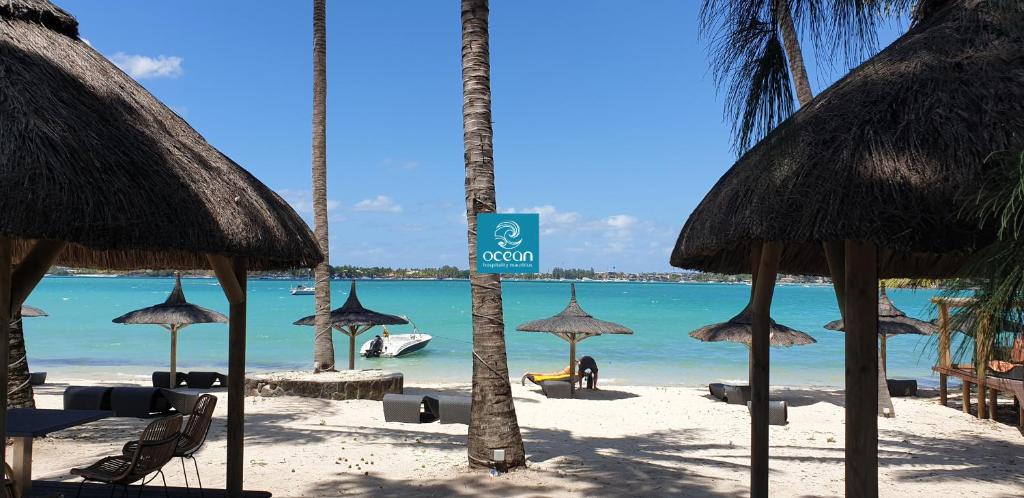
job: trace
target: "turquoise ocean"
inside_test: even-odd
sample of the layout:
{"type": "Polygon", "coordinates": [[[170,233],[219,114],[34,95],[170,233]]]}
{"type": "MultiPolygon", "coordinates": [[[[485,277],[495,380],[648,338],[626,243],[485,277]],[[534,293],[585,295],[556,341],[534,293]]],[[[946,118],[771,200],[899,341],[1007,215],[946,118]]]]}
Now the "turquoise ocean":
{"type": "MultiPolygon", "coordinates": [[[[737,380],[746,378],[747,350],[741,344],[703,343],[687,336],[694,328],[729,319],[747,304],[750,286],[729,284],[577,282],[578,302],[594,316],[630,326],[636,335],[595,337],[580,343],[578,355],[591,354],[600,364],[602,382],[626,385],[697,385],[714,380],[737,380]]],[[[114,324],[110,320],[129,311],[164,301],[173,286],[173,279],[151,278],[55,277],[45,277],[27,303],[47,311],[50,316],[24,320],[31,369],[57,376],[86,376],[113,380],[147,377],[150,371],[167,369],[170,335],[159,326],[114,324]]],[[[434,339],[424,351],[399,359],[357,359],[357,368],[381,368],[403,372],[408,383],[469,382],[471,370],[470,291],[467,281],[373,281],[358,282],[359,298],[368,309],[407,316],[434,339]]],[[[843,333],[825,330],[822,325],[839,317],[831,286],[781,285],[776,289],[772,313],[774,320],[812,335],[819,342],[806,346],[771,349],[771,384],[794,386],[843,386],[843,333]]],[[[306,282],[283,280],[249,280],[247,370],[311,369],[313,329],[291,323],[313,312],[313,296],[290,296],[289,287],[306,282]]],[[[557,371],[568,365],[568,343],[548,334],[515,332],[516,324],[559,313],[568,301],[570,283],[503,281],[505,323],[510,373],[515,379],[525,371],[557,371]]],[[[179,334],[178,369],[227,369],[227,329],[226,324],[192,325],[179,334]]],[[[930,369],[936,358],[935,338],[902,335],[888,340],[889,378],[914,378],[929,386],[937,382],[930,369]]],[[[215,279],[182,279],[188,301],[227,313],[227,303],[215,279]]],[[[889,290],[893,302],[910,316],[933,319],[932,290],[889,290]]],[[[342,305],[348,293],[348,281],[333,281],[332,308],[342,305]]],[[[347,338],[335,332],[336,359],[341,366],[347,362],[347,338]]],[[[393,334],[411,331],[411,326],[389,327],[393,334]]],[[[357,345],[371,338],[377,329],[359,336],[357,345]]]]}

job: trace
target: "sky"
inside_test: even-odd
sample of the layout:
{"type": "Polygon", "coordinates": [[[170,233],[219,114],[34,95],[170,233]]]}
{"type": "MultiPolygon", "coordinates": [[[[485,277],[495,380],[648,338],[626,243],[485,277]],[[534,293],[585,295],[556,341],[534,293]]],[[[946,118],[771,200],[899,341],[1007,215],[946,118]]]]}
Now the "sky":
{"type": "MultiPolygon", "coordinates": [[[[496,185],[499,211],[540,213],[540,263],[543,271],[556,266],[621,271],[667,271],[670,251],[686,218],[736,158],[723,117],[723,98],[713,82],[704,44],[696,29],[699,1],[499,0],[491,1],[490,37],[496,185]]],[[[457,0],[375,2],[328,0],[328,179],[330,259],[334,265],[409,267],[468,266],[465,214],[462,113],[460,8],[457,0]]],[[[82,38],[134,77],[217,147],[286,199],[312,225],[310,170],[312,87],[312,2],[257,0],[150,2],[119,0],[55,0],[79,19],[82,38]]],[[[812,47],[805,47],[814,91],[821,91],[847,69],[817,62],[812,47]]],[[[880,33],[883,47],[906,26],[897,24],[880,33]]]]}

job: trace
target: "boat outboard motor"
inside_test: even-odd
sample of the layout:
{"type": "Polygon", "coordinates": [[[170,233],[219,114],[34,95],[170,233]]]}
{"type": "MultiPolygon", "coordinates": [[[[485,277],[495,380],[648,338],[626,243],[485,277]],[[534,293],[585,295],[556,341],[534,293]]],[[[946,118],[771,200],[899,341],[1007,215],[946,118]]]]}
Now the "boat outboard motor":
{"type": "Polygon", "coordinates": [[[383,340],[378,334],[373,340],[370,345],[366,353],[365,357],[380,357],[383,350],[384,345],[383,340]]]}

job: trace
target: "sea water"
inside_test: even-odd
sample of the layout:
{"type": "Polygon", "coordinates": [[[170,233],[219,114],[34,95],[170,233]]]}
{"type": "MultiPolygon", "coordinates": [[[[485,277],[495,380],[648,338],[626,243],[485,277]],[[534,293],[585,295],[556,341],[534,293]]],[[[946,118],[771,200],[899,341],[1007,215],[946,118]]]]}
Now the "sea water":
{"type": "MultiPolygon", "coordinates": [[[[595,317],[627,325],[635,334],[593,337],[578,344],[577,356],[590,355],[598,361],[602,383],[641,385],[696,385],[717,380],[745,380],[749,353],[742,344],[704,343],[688,337],[690,331],[711,323],[725,321],[743,309],[749,300],[750,286],[730,284],[577,282],[578,303],[595,317]]],[[[158,325],[116,325],[110,320],[129,311],[162,302],[174,286],[171,278],[45,277],[26,303],[46,310],[51,316],[25,319],[24,324],[31,370],[48,371],[53,375],[98,377],[112,380],[147,377],[151,371],[168,369],[170,334],[158,325]]],[[[471,301],[468,281],[372,280],[358,282],[358,296],[365,308],[410,317],[421,331],[435,337],[425,349],[404,358],[356,359],[357,368],[381,368],[403,372],[407,383],[468,383],[471,375],[471,301]]],[[[775,292],[771,316],[779,323],[809,333],[818,343],[771,350],[771,384],[797,386],[842,386],[844,377],[844,333],[825,330],[822,325],[839,317],[832,287],[823,285],[780,285],[775,292]]],[[[247,371],[313,368],[313,328],[291,323],[314,312],[314,296],[292,296],[288,290],[301,281],[251,279],[248,286],[247,371]]],[[[517,379],[522,373],[559,371],[568,364],[568,343],[550,334],[517,332],[516,325],[559,313],[569,301],[569,282],[506,281],[502,283],[510,376],[517,379]]],[[[178,334],[178,371],[212,369],[227,372],[227,324],[190,325],[178,334]]],[[[887,341],[889,378],[914,378],[928,385],[937,383],[930,369],[936,358],[936,337],[896,336],[887,341]]],[[[182,285],[189,302],[227,313],[228,305],[216,279],[185,278],[182,285]]],[[[931,290],[889,290],[893,302],[910,316],[929,320],[935,316],[931,290]]],[[[338,366],[347,366],[348,338],[338,332],[333,335],[338,366]]],[[[348,281],[333,281],[332,307],[340,307],[349,293],[348,281]]],[[[378,327],[358,337],[357,347],[381,331],[378,327]]],[[[412,326],[393,326],[390,333],[409,333],[412,326]]]]}

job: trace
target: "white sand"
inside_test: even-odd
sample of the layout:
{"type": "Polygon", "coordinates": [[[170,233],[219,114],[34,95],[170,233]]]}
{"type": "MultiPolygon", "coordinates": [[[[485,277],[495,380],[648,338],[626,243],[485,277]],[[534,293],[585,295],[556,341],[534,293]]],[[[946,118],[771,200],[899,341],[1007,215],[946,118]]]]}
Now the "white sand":
{"type": "MultiPolygon", "coordinates": [[[[749,417],[745,408],[707,399],[703,390],[684,388],[609,386],[585,399],[548,400],[536,390],[515,385],[516,406],[530,461],[530,469],[494,477],[466,465],[466,426],[457,425],[384,423],[380,401],[332,401],[290,397],[246,399],[246,488],[270,490],[276,496],[669,496],[745,496],[748,479],[749,417]]],[[[897,418],[879,420],[880,487],[882,496],[1024,496],[1024,439],[1014,426],[975,419],[954,408],[939,407],[935,399],[894,399],[897,418]]],[[[844,427],[841,392],[775,389],[771,398],[790,401],[790,425],[771,428],[771,488],[774,496],[842,496],[843,488],[844,427]]],[[[35,479],[73,480],[67,470],[116,452],[147,423],[136,419],[107,419],[35,441],[35,479]]],[[[206,486],[224,486],[226,395],[221,390],[215,423],[199,461],[206,486]]],[[[36,393],[39,408],[59,408],[64,384],[58,380],[36,393]]],[[[181,467],[174,461],[167,472],[171,485],[183,485],[181,467]]],[[[439,392],[436,388],[406,386],[406,392],[439,392]]],[[[447,386],[445,393],[466,393],[468,388],[447,386]]]]}

